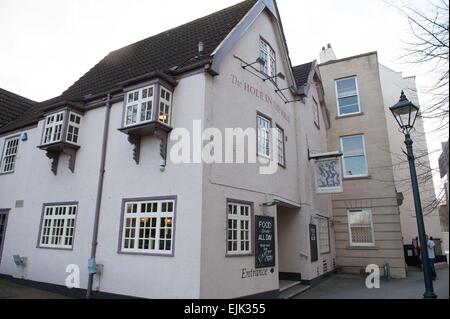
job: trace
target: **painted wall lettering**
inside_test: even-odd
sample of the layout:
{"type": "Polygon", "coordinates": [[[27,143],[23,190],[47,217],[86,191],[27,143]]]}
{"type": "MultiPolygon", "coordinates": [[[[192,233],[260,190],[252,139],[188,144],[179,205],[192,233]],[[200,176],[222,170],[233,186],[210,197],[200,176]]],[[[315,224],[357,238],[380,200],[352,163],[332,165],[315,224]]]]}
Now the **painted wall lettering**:
{"type": "Polygon", "coordinates": [[[242,81],[235,75],[231,73],[232,84],[238,88],[251,95],[270,106],[278,113],[290,124],[290,117],[282,107],[269,95],[263,91],[253,86],[246,81],[242,81]]]}

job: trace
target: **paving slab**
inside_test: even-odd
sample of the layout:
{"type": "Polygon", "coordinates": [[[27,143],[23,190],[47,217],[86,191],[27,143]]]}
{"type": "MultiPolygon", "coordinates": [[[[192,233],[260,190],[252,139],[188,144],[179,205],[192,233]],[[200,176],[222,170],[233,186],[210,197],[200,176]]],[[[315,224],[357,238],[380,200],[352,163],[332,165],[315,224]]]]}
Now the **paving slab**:
{"type": "MultiPolygon", "coordinates": [[[[368,289],[365,284],[366,277],[355,275],[337,274],[324,281],[317,286],[294,298],[295,299],[421,299],[424,292],[424,284],[423,273],[418,269],[413,268],[408,270],[408,277],[405,279],[380,280],[380,289],[368,289]]],[[[449,268],[446,266],[437,270],[438,274],[437,280],[433,281],[435,293],[437,294],[439,299],[449,299],[449,268]]]]}

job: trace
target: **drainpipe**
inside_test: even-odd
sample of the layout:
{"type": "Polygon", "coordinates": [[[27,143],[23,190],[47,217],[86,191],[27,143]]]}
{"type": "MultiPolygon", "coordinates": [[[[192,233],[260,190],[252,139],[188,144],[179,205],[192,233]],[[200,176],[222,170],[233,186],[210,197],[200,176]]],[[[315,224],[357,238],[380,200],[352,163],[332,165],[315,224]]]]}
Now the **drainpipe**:
{"type": "MultiPolygon", "coordinates": [[[[102,149],[98,185],[95,212],[94,226],[92,240],[91,252],[90,259],[95,260],[98,242],[98,231],[99,227],[100,213],[103,190],[104,178],[105,172],[106,150],[107,152],[108,135],[110,118],[111,106],[111,95],[109,92],[107,96],[105,119],[103,133],[102,149]]],[[[87,299],[91,298],[94,275],[94,273],[90,273],[89,275],[87,291],[86,296],[87,299]]]]}

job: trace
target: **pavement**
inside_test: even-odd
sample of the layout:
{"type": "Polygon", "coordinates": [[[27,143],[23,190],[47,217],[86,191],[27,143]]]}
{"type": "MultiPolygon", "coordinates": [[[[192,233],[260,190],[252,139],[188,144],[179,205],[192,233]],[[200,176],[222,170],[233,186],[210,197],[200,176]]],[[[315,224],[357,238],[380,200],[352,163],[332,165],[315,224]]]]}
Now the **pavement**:
{"type": "Polygon", "coordinates": [[[0,299],[70,299],[67,297],[62,295],[56,294],[41,290],[22,285],[17,284],[5,279],[0,279],[0,299]]]}
{"type": "MultiPolygon", "coordinates": [[[[381,279],[379,289],[367,289],[365,283],[366,277],[355,275],[341,274],[337,274],[333,276],[302,294],[293,299],[422,299],[424,291],[424,280],[423,273],[417,268],[409,268],[407,279],[395,279],[387,280],[381,279]]],[[[438,278],[433,282],[435,291],[439,299],[449,299],[449,270],[448,266],[444,266],[437,270],[438,278]]]]}
{"type": "MultiPolygon", "coordinates": [[[[413,268],[408,270],[408,277],[405,279],[380,280],[380,289],[368,289],[365,285],[365,277],[355,275],[341,274],[337,274],[324,281],[306,292],[293,299],[422,299],[424,288],[423,273],[417,269],[413,268]]],[[[0,279],[0,299],[68,299],[68,297],[61,295],[17,284],[5,279],[0,279]]],[[[437,270],[438,276],[437,280],[433,282],[435,291],[439,299],[449,299],[449,268],[446,266],[437,270]]]]}

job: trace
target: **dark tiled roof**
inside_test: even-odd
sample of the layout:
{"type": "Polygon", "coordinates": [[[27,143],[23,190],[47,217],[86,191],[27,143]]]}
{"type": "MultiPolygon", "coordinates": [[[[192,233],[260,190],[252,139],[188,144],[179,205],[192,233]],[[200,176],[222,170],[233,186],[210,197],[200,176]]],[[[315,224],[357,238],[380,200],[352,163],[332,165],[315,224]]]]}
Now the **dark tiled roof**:
{"type": "Polygon", "coordinates": [[[0,88],[0,127],[1,127],[12,121],[16,119],[30,109],[34,105],[38,103],[8,91],[0,88]]]}
{"type": "Polygon", "coordinates": [[[248,0],[210,15],[135,43],[111,53],[68,89],[64,94],[71,98],[79,98],[89,94],[103,93],[119,82],[125,81],[157,70],[164,71],[176,66],[186,66],[199,61],[194,59],[198,54],[198,44],[201,40],[204,44],[204,56],[209,56],[232,30],[256,2],[256,0],[248,0]]]}
{"type": "Polygon", "coordinates": [[[306,63],[298,66],[293,67],[293,74],[296,81],[297,87],[301,87],[307,84],[312,68],[314,64],[314,60],[313,62],[306,63]]]}
{"type": "Polygon", "coordinates": [[[116,87],[121,83],[157,71],[167,72],[174,67],[181,69],[203,62],[209,62],[209,57],[219,45],[255,4],[258,0],[247,0],[233,6],[175,28],[156,35],[112,52],[96,65],[76,82],[59,97],[39,104],[39,105],[13,123],[0,129],[0,133],[19,128],[37,121],[39,117],[43,115],[45,107],[54,102],[61,100],[67,100],[80,101],[89,96],[104,93],[116,87]],[[203,41],[204,49],[203,59],[198,57],[198,43],[203,41]]]}

